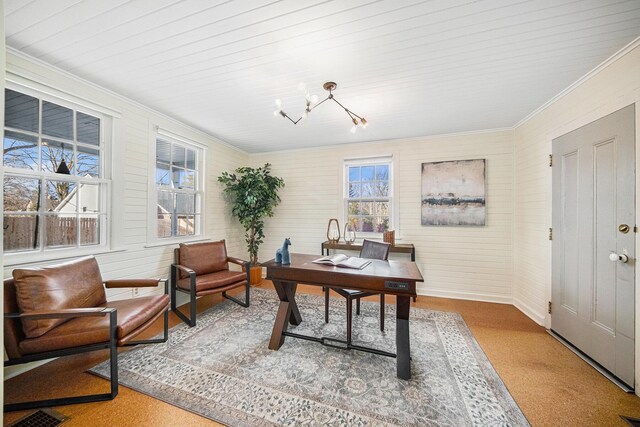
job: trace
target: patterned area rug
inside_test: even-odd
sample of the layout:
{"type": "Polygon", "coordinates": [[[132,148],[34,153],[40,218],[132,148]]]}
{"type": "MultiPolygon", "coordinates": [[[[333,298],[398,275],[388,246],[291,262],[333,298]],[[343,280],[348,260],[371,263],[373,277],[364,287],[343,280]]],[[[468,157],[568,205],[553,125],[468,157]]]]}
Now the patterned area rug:
{"type": "MultiPolygon", "coordinates": [[[[243,308],[226,300],[198,316],[196,328],[188,328],[184,323],[173,328],[168,343],[137,347],[119,356],[119,383],[143,393],[227,425],[238,426],[528,426],[527,421],[458,314],[411,308],[410,321],[412,368],[412,379],[408,381],[396,379],[396,359],[366,353],[325,347],[317,343],[288,337],[279,351],[268,350],[268,343],[278,303],[274,290],[252,289],[251,308],[243,308]]],[[[288,329],[302,334],[345,338],[345,305],[343,299],[332,299],[329,325],[324,323],[323,296],[298,294],[297,299],[303,321],[299,326],[288,329]]],[[[395,306],[387,305],[385,332],[380,332],[378,327],[379,303],[363,302],[361,315],[354,317],[354,343],[395,353],[395,306]]],[[[106,362],[93,368],[91,372],[108,378],[108,366],[106,362]]]]}

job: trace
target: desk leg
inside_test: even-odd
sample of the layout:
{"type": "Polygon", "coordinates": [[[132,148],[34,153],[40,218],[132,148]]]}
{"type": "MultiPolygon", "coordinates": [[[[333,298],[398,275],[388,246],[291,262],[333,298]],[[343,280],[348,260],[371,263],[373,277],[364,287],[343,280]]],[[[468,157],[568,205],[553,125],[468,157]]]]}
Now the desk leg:
{"type": "Polygon", "coordinates": [[[411,378],[410,353],[409,324],[410,298],[409,296],[403,296],[397,295],[396,336],[397,366],[397,378],[408,380],[411,378]]]}
{"type": "Polygon", "coordinates": [[[280,302],[273,329],[269,344],[269,349],[274,350],[278,350],[284,342],[284,337],[283,333],[286,332],[289,323],[296,325],[300,324],[301,318],[295,299],[295,294],[298,283],[279,281],[274,280],[273,283],[279,298],[280,302]]]}

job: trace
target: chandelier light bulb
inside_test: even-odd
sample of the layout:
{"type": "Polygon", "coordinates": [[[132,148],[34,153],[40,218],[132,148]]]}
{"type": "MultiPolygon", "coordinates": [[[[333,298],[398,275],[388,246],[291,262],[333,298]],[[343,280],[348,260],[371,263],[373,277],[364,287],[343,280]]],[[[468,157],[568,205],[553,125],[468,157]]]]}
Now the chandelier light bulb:
{"type": "Polygon", "coordinates": [[[298,90],[302,91],[303,92],[307,91],[306,90],[306,84],[304,82],[300,82],[298,85],[298,90]]]}
{"type": "Polygon", "coordinates": [[[351,127],[350,132],[353,134],[355,134],[357,129],[357,126],[355,125],[351,127]]]}
{"type": "Polygon", "coordinates": [[[312,104],[316,104],[319,100],[319,97],[315,94],[311,96],[311,100],[310,98],[312,104]]]}
{"type": "Polygon", "coordinates": [[[361,121],[362,126],[365,130],[367,128],[368,124],[367,120],[364,118],[362,118],[361,121]]]}
{"type": "Polygon", "coordinates": [[[282,101],[280,99],[276,99],[275,101],[275,105],[279,108],[277,109],[281,109],[282,105],[282,101]]]}
{"type": "Polygon", "coordinates": [[[273,114],[275,115],[273,116],[277,116],[280,115],[280,111],[282,110],[275,110],[273,114]]]}

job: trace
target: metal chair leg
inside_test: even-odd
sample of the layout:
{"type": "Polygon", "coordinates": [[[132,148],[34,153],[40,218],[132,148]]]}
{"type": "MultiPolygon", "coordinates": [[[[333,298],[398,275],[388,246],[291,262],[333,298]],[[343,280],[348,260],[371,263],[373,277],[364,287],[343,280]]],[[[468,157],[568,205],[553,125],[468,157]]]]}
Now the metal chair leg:
{"type": "Polygon", "coordinates": [[[360,302],[361,298],[356,298],[356,314],[359,315],[360,315],[360,302]]]}
{"type": "Polygon", "coordinates": [[[347,304],[347,346],[351,345],[352,339],[352,312],[353,308],[352,301],[354,301],[350,298],[346,298],[347,304]]]}

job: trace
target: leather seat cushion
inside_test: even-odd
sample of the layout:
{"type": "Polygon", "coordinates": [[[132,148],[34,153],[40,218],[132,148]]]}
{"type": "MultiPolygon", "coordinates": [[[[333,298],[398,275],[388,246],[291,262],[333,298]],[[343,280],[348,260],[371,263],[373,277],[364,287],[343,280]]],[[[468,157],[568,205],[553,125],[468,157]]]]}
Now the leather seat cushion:
{"type": "MultiPolygon", "coordinates": [[[[246,284],[246,273],[236,271],[225,270],[212,273],[196,276],[196,292],[208,290],[222,287],[236,283],[239,285],[246,284]]],[[[190,286],[189,277],[185,279],[182,279],[177,282],[178,287],[189,290],[190,286]]]]}
{"type": "MultiPolygon", "coordinates": [[[[27,339],[20,342],[19,346],[22,354],[30,354],[99,343],[108,342],[109,338],[109,315],[105,316],[74,318],[39,337],[27,339]]],[[[160,295],[158,296],[148,296],[118,301],[109,302],[101,305],[103,307],[117,308],[117,338],[120,342],[133,332],[138,333],[142,331],[138,329],[169,306],[169,295],[160,295]]]]}
{"type": "Polygon", "coordinates": [[[225,240],[220,241],[186,244],[180,244],[179,251],[179,264],[189,268],[195,271],[196,275],[202,275],[228,269],[227,254],[225,240]]]}
{"type": "MultiPolygon", "coordinates": [[[[42,311],[72,308],[83,308],[94,307],[106,302],[106,296],[98,264],[94,257],[87,257],[54,266],[18,269],[12,270],[16,289],[16,299],[21,312],[42,311]]],[[[59,325],[67,321],[69,319],[47,319],[33,320],[23,319],[23,330],[27,338],[34,338],[42,335],[59,325]]]]}

